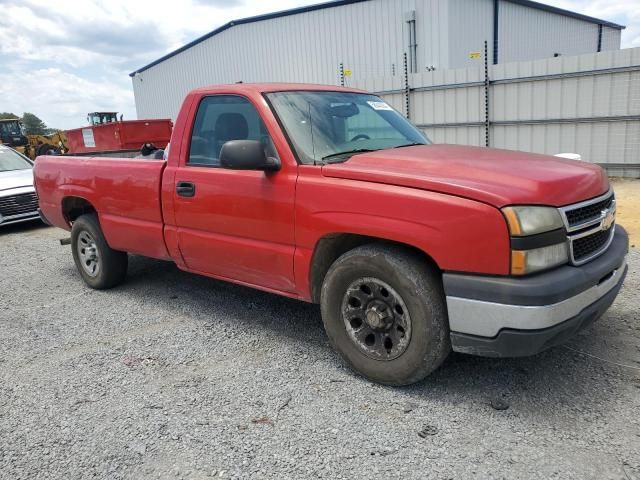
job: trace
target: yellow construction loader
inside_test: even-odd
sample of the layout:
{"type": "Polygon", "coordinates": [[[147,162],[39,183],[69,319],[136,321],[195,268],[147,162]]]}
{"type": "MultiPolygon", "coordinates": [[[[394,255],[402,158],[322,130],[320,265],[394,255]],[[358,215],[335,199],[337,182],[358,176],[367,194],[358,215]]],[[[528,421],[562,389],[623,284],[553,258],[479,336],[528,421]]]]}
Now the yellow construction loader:
{"type": "Polygon", "coordinates": [[[40,155],[64,154],[68,152],[66,134],[62,131],[58,131],[49,135],[27,135],[26,137],[28,142],[24,149],[24,154],[33,160],[40,155]]]}
{"type": "Polygon", "coordinates": [[[49,135],[25,135],[23,126],[19,119],[0,119],[0,143],[7,145],[22,153],[34,161],[38,155],[55,154],[61,154],[68,152],[66,135],[62,130],[49,135]]]}

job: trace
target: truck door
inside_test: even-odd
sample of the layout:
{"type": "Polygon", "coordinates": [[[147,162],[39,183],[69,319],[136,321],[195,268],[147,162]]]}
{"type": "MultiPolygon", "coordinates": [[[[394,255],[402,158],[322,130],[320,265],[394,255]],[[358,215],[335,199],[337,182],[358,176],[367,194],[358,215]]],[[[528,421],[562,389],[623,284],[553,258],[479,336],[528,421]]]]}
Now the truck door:
{"type": "Polygon", "coordinates": [[[219,155],[222,145],[229,140],[249,139],[263,142],[269,156],[278,156],[267,130],[257,110],[246,97],[235,95],[212,95],[201,98],[191,134],[188,154],[181,159],[175,175],[174,206],[179,248],[187,268],[194,271],[280,291],[294,291],[294,209],[296,174],[295,166],[283,164],[281,170],[274,172],[229,170],[220,167],[219,155]]]}

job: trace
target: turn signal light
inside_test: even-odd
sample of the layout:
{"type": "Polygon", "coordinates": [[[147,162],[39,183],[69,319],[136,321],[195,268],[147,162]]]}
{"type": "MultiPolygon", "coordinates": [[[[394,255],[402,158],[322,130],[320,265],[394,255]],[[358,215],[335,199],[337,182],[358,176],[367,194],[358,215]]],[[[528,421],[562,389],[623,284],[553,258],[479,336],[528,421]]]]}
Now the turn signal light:
{"type": "Polygon", "coordinates": [[[568,247],[566,242],[552,245],[535,249],[527,250],[512,250],[511,255],[511,275],[523,275],[544,270],[567,263],[568,259],[568,247]]]}
{"type": "Polygon", "coordinates": [[[526,272],[526,251],[512,251],[511,260],[511,271],[512,275],[524,275],[526,272]]]}

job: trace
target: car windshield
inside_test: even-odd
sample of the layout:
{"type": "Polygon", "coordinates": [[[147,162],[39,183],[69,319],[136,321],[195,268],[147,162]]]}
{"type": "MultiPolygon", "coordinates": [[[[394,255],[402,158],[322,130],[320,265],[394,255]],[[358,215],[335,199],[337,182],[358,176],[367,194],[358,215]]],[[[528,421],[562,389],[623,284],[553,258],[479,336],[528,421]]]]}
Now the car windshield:
{"type": "Polygon", "coordinates": [[[31,169],[32,168],[32,164],[20,154],[9,148],[0,147],[0,172],[31,169]]]}
{"type": "Polygon", "coordinates": [[[321,91],[294,91],[270,93],[266,95],[283,125],[302,163],[329,163],[345,161],[355,154],[365,152],[418,144],[422,145],[431,143],[426,136],[399,113],[377,96],[362,93],[321,91]]]}

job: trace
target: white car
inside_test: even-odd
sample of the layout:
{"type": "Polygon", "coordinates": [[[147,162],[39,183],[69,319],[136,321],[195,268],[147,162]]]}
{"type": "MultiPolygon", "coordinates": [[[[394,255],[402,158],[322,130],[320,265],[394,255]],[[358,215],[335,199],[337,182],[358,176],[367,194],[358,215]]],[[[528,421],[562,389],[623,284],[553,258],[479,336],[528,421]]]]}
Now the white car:
{"type": "Polygon", "coordinates": [[[33,163],[26,157],[8,147],[0,145],[0,227],[11,224],[39,219],[38,201],[33,182],[33,163]]]}

